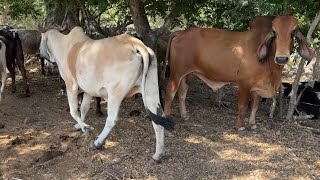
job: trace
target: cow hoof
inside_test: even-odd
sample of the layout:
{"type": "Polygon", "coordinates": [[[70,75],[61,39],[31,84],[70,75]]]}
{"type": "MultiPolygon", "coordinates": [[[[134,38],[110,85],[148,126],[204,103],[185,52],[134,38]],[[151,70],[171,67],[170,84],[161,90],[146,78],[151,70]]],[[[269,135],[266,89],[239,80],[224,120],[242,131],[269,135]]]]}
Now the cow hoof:
{"type": "Polygon", "coordinates": [[[104,114],[100,111],[97,111],[96,114],[98,117],[102,117],[103,115],[104,114]]]}
{"type": "Polygon", "coordinates": [[[87,125],[83,127],[82,131],[85,133],[90,133],[91,130],[92,132],[93,128],[91,126],[87,125]]]}
{"type": "Polygon", "coordinates": [[[190,116],[188,115],[184,117],[181,118],[185,121],[189,121],[190,120],[190,116]]]}
{"type": "Polygon", "coordinates": [[[150,165],[156,165],[161,163],[161,160],[160,159],[158,160],[153,159],[155,158],[151,158],[149,162],[150,165]]]}
{"type": "Polygon", "coordinates": [[[257,128],[258,127],[254,124],[255,125],[251,125],[250,129],[252,130],[256,130],[257,128]]]}
{"type": "Polygon", "coordinates": [[[102,151],[104,147],[103,144],[93,142],[91,145],[92,148],[97,150],[102,151]]]}
{"type": "Polygon", "coordinates": [[[244,127],[242,127],[238,129],[238,134],[241,136],[243,136],[247,135],[248,132],[247,131],[244,127]]]}
{"type": "Polygon", "coordinates": [[[82,130],[81,129],[80,125],[78,123],[74,125],[74,128],[78,131],[82,130]]]}

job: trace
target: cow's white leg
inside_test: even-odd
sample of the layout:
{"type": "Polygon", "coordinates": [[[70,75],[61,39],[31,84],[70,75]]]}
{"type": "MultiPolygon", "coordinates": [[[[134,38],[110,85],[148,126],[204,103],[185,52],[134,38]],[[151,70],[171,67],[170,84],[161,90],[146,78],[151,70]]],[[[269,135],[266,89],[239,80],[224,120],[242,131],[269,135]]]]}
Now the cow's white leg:
{"type": "Polygon", "coordinates": [[[188,89],[188,86],[186,82],[186,77],[183,77],[181,80],[180,85],[178,90],[179,106],[180,114],[182,118],[182,119],[187,120],[189,120],[190,117],[189,116],[187,113],[186,108],[185,101],[188,89]]]}
{"type": "Polygon", "coordinates": [[[3,93],[5,85],[6,79],[6,70],[5,68],[4,73],[2,73],[1,83],[0,96],[0,102],[4,97],[4,93],[3,93]]]}
{"type": "Polygon", "coordinates": [[[104,141],[110,132],[113,127],[114,127],[116,122],[118,118],[118,115],[121,103],[123,99],[123,97],[121,97],[110,94],[110,95],[108,98],[108,116],[103,130],[98,137],[94,142],[95,147],[99,149],[100,148],[101,148],[104,142],[104,141]]]}
{"type": "MultiPolygon", "coordinates": [[[[90,108],[90,103],[92,98],[93,97],[87,94],[88,93],[83,93],[83,96],[81,105],[80,110],[81,114],[81,118],[80,116],[82,122],[86,121],[85,120],[86,115],[90,108]]],[[[81,128],[78,122],[74,127],[78,130],[82,129],[81,128]]]]}
{"type": "Polygon", "coordinates": [[[153,121],[152,124],[155,132],[156,138],[156,151],[154,155],[152,157],[155,161],[159,161],[164,151],[164,130],[163,126],[155,124],[153,121]]]}
{"type": "Polygon", "coordinates": [[[249,119],[249,125],[251,128],[252,129],[256,129],[257,127],[255,123],[256,112],[258,108],[260,101],[260,97],[256,92],[252,92],[251,97],[252,97],[251,108],[251,113],[249,119]]]}
{"type": "Polygon", "coordinates": [[[276,105],[276,98],[277,96],[276,95],[272,97],[272,105],[270,106],[269,117],[269,118],[273,118],[274,113],[276,105]]]}
{"type": "Polygon", "coordinates": [[[84,123],[80,117],[78,110],[78,87],[74,87],[76,86],[72,87],[67,87],[67,95],[69,104],[70,112],[71,116],[76,120],[80,128],[83,132],[85,132],[91,128],[90,126],[84,123]]]}

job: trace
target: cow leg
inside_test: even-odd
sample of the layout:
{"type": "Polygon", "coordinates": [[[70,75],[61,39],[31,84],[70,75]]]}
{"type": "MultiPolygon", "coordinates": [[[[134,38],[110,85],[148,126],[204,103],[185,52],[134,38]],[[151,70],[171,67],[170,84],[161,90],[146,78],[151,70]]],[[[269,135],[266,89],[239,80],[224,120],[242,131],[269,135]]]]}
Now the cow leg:
{"type": "Polygon", "coordinates": [[[77,124],[75,126],[76,129],[80,129],[84,132],[86,132],[91,129],[91,127],[83,122],[82,117],[81,119],[78,110],[78,86],[72,85],[74,86],[67,86],[67,94],[69,105],[70,113],[73,118],[77,121],[77,124]]]}
{"type": "Polygon", "coordinates": [[[238,131],[240,134],[245,130],[244,123],[244,116],[248,106],[249,93],[248,89],[243,87],[239,86],[238,97],[238,108],[237,125],[238,131]]]}
{"type": "Polygon", "coordinates": [[[182,77],[178,90],[179,106],[180,114],[182,118],[182,119],[187,120],[189,120],[190,116],[187,114],[185,102],[186,97],[188,89],[188,86],[186,82],[186,77],[184,77],[183,79],[182,77]]]}
{"type": "MultiPolygon", "coordinates": [[[[82,122],[84,122],[85,118],[86,115],[90,108],[90,104],[92,97],[86,93],[83,93],[82,101],[81,102],[80,111],[81,115],[80,117],[82,122]]],[[[78,122],[74,127],[78,130],[82,129],[81,128],[81,127],[78,122]]]]}
{"type": "Polygon", "coordinates": [[[13,65],[11,64],[10,63],[7,67],[10,73],[10,75],[12,82],[12,84],[11,87],[12,85],[11,92],[14,93],[16,92],[16,88],[15,73],[15,69],[13,65]]]}
{"type": "Polygon", "coordinates": [[[6,79],[6,74],[7,76],[6,69],[1,70],[3,71],[1,74],[1,82],[0,97],[0,102],[4,97],[4,93],[3,93],[5,85],[6,79]]]}
{"type": "Polygon", "coordinates": [[[269,116],[269,118],[273,118],[276,105],[276,101],[278,101],[276,99],[277,95],[276,95],[272,97],[272,103],[270,107],[269,116]]]}
{"type": "Polygon", "coordinates": [[[44,64],[44,58],[42,57],[40,57],[41,70],[41,74],[44,75],[45,75],[44,64]]]}
{"type": "Polygon", "coordinates": [[[175,80],[170,77],[166,90],[165,100],[164,113],[166,117],[170,116],[171,112],[171,110],[172,102],[177,91],[178,87],[179,84],[175,80]]]}
{"type": "Polygon", "coordinates": [[[251,113],[249,119],[249,125],[251,129],[256,129],[257,127],[255,123],[256,112],[258,108],[260,101],[260,97],[256,92],[252,92],[251,95],[252,100],[251,105],[251,113]]]}
{"type": "MultiPolygon", "coordinates": [[[[124,97],[121,97],[112,95],[108,97],[108,116],[103,130],[98,137],[94,142],[94,146],[98,149],[101,149],[103,145],[104,141],[114,126],[118,118],[118,115],[121,103],[124,97]]],[[[107,93],[110,94],[112,93],[107,93]]]]}
{"type": "Polygon", "coordinates": [[[16,62],[19,69],[23,78],[23,86],[24,86],[26,98],[27,97],[31,96],[30,95],[29,87],[27,81],[26,71],[24,67],[24,62],[23,58],[22,60],[17,59],[17,61],[16,62]]]}
{"type": "Polygon", "coordinates": [[[96,115],[100,117],[104,114],[102,112],[101,109],[101,104],[100,104],[101,102],[101,98],[99,97],[94,98],[96,99],[96,115]]]}

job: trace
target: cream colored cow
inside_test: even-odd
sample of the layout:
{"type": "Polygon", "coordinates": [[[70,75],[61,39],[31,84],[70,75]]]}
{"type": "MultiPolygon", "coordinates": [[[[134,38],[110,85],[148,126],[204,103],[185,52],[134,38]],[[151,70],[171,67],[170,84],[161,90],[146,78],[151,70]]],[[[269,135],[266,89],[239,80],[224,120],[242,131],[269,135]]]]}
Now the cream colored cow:
{"type": "Polygon", "coordinates": [[[131,36],[125,34],[100,40],[93,40],[86,36],[82,28],[76,27],[71,30],[69,34],[65,35],[54,29],[49,30],[42,34],[42,38],[40,48],[40,54],[47,59],[56,61],[61,76],[64,80],[66,84],[67,95],[70,108],[70,114],[77,122],[74,128],[81,129],[84,133],[92,128],[84,122],[87,113],[89,109],[90,101],[92,97],[102,97],[108,100],[108,115],[104,129],[94,142],[95,148],[101,148],[107,136],[117,121],[120,107],[122,101],[125,97],[129,97],[137,93],[142,93],[144,105],[152,121],[156,136],[156,151],[152,159],[158,161],[164,150],[164,127],[169,130],[173,130],[173,122],[162,117],[163,113],[160,103],[157,73],[157,61],[154,52],[139,40],[131,36]],[[81,115],[77,112],[78,102],[78,88],[84,91],[83,100],[80,109],[81,115]]]}

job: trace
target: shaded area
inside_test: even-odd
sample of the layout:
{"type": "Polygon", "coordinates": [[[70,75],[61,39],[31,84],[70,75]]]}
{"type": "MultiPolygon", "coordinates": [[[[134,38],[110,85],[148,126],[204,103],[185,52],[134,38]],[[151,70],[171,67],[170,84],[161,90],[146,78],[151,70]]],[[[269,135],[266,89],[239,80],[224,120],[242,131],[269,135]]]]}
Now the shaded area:
{"type": "MultiPolygon", "coordinates": [[[[28,68],[29,72],[31,98],[20,98],[21,91],[10,95],[9,83],[5,92],[6,97],[0,105],[0,124],[5,125],[0,130],[0,177],[7,179],[19,178],[24,179],[184,179],[303,179],[315,179],[320,178],[320,135],[313,132],[314,128],[302,126],[295,122],[276,121],[271,122],[267,117],[270,103],[263,103],[257,113],[258,132],[250,131],[248,135],[243,137],[238,136],[235,129],[236,117],[236,87],[232,86],[225,87],[223,101],[228,104],[228,108],[215,106],[215,94],[199,80],[193,80],[187,98],[187,107],[191,116],[190,121],[186,122],[179,119],[177,101],[173,106],[173,114],[176,121],[176,130],[172,133],[167,132],[165,141],[166,151],[161,164],[153,164],[149,163],[155,148],[155,136],[151,123],[144,110],[141,97],[137,98],[126,99],[121,106],[120,118],[107,140],[103,152],[90,149],[91,139],[87,137],[81,132],[73,130],[74,121],[67,111],[67,97],[58,97],[59,87],[58,76],[41,76],[36,63],[28,68]]],[[[97,135],[103,128],[105,121],[105,117],[97,117],[93,108],[94,102],[86,120],[94,129],[92,134],[97,135]]],[[[106,113],[106,103],[102,102],[102,110],[106,113]]],[[[21,90],[22,82],[18,80],[17,89],[21,90]]]]}

